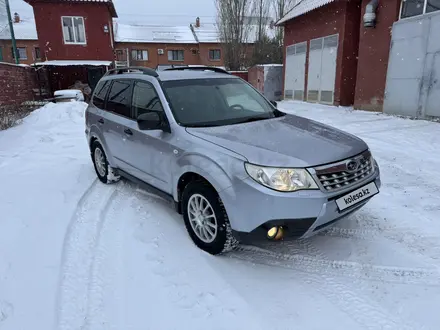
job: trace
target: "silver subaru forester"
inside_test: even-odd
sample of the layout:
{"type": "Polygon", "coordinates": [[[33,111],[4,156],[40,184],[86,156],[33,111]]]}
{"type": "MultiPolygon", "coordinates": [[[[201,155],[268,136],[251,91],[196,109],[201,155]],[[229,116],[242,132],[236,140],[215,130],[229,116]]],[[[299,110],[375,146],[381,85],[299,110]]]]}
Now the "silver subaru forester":
{"type": "Polygon", "coordinates": [[[182,214],[189,235],[198,247],[212,254],[219,254],[233,249],[244,234],[263,230],[269,239],[279,240],[285,235],[307,238],[359,209],[378,193],[381,184],[379,168],[368,147],[361,139],[339,130],[305,118],[285,113],[277,109],[275,102],[268,100],[248,83],[218,68],[202,67],[182,67],[157,71],[145,68],[129,68],[110,70],[98,83],[86,112],[86,134],[97,175],[103,183],[117,182],[121,176],[133,181],[154,192],[173,201],[177,211],[182,214]]]}

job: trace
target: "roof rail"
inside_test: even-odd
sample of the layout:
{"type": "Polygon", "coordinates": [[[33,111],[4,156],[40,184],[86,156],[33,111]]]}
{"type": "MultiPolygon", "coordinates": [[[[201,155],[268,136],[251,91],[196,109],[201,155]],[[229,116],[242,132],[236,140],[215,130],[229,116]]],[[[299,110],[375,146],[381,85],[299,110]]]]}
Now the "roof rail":
{"type": "Polygon", "coordinates": [[[122,74],[127,73],[140,73],[151,76],[156,77],[158,77],[158,73],[153,69],[144,67],[122,67],[124,68],[120,68],[109,70],[105,75],[105,76],[122,74]]]}
{"type": "Polygon", "coordinates": [[[176,67],[164,69],[164,71],[182,71],[186,70],[205,71],[211,71],[219,73],[230,74],[229,72],[223,69],[217,67],[203,66],[195,66],[191,67],[187,66],[189,67],[176,67]]]}

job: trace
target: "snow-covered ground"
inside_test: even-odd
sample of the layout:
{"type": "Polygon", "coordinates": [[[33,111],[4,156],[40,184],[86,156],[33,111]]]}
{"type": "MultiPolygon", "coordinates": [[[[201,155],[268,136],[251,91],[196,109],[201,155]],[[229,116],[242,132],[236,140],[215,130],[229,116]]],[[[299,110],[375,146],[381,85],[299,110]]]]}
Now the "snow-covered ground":
{"type": "Polygon", "coordinates": [[[415,121],[366,112],[352,112],[347,109],[283,101],[278,107],[329,124],[359,135],[368,142],[381,167],[383,183],[382,192],[359,212],[316,237],[300,241],[287,240],[279,243],[256,241],[226,256],[213,257],[196,248],[189,239],[181,219],[166,202],[137,188],[135,184],[124,181],[112,186],[105,186],[96,179],[84,136],[84,103],[50,104],[30,115],[21,125],[0,133],[0,330],[55,330],[238,329],[295,329],[308,330],[351,329],[440,329],[440,124],[423,121],[415,121]]]}

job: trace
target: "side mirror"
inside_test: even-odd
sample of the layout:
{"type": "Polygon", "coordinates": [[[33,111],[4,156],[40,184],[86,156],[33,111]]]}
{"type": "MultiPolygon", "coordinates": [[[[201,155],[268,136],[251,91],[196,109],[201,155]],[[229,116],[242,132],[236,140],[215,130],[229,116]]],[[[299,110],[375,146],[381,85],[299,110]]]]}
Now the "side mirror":
{"type": "Polygon", "coordinates": [[[277,102],[275,101],[270,101],[271,104],[276,108],[277,108],[277,102]]]}
{"type": "Polygon", "coordinates": [[[147,112],[140,115],[137,118],[138,125],[140,130],[149,130],[162,129],[162,121],[161,117],[159,113],[154,111],[150,111],[152,112],[147,112]]]}

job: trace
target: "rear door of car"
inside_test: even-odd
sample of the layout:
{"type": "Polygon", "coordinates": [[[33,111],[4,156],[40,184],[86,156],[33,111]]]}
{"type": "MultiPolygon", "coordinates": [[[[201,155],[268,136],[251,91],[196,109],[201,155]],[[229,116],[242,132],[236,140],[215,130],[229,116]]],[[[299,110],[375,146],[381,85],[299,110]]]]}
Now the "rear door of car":
{"type": "Polygon", "coordinates": [[[128,159],[126,159],[126,153],[124,149],[127,147],[126,142],[127,138],[130,138],[132,134],[129,128],[133,120],[131,114],[131,106],[132,88],[133,84],[132,79],[120,79],[112,80],[105,107],[107,112],[104,125],[104,137],[110,153],[115,164],[112,164],[120,169],[132,173],[132,165],[128,159]]]}

